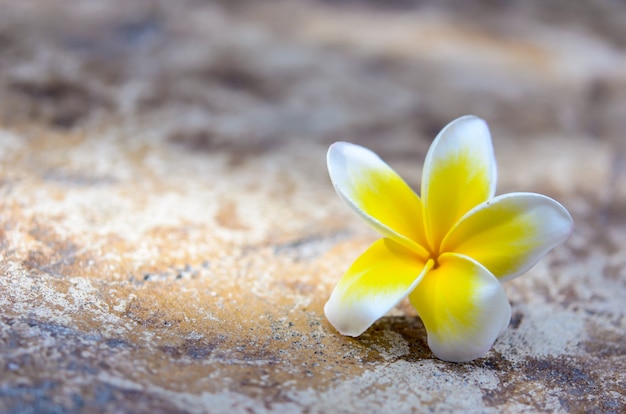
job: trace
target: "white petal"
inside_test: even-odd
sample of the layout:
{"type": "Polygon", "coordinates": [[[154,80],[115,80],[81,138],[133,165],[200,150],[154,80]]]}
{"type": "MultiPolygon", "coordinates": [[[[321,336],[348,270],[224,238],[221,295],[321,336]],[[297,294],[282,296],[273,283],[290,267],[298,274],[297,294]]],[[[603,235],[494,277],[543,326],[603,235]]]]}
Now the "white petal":
{"type": "Polygon", "coordinates": [[[484,267],[470,258],[452,253],[445,253],[438,258],[439,266],[431,270],[421,281],[409,296],[411,302],[418,312],[428,333],[428,344],[434,355],[443,360],[454,362],[466,362],[483,356],[492,346],[497,337],[508,324],[511,316],[511,308],[501,283],[484,267]]]}
{"type": "Polygon", "coordinates": [[[428,152],[425,161],[421,192],[425,210],[425,224],[431,247],[437,251],[443,238],[457,221],[470,210],[481,203],[494,196],[497,177],[497,168],[488,126],[483,120],[474,116],[464,116],[451,122],[437,135],[428,152]]]}
{"type": "Polygon", "coordinates": [[[572,232],[573,222],[569,213],[562,205],[549,197],[533,193],[509,193],[494,198],[478,206],[463,217],[446,237],[442,244],[442,251],[452,251],[471,257],[482,264],[502,282],[516,277],[526,272],[533,266],[552,248],[566,240],[572,232]]]}
{"type": "Polygon", "coordinates": [[[353,264],[344,275],[334,289],[324,309],[325,314],[330,323],[343,335],[358,336],[410,293],[431,265],[432,261],[427,264],[412,252],[391,239],[384,238],[377,241],[368,248],[353,264]]]}
{"type": "Polygon", "coordinates": [[[423,222],[422,204],[420,199],[402,179],[402,178],[374,153],[364,147],[344,142],[338,142],[330,146],[327,157],[327,161],[330,178],[338,194],[356,213],[365,222],[383,235],[392,239],[419,253],[425,257],[429,256],[423,247],[426,241],[423,222]]]}

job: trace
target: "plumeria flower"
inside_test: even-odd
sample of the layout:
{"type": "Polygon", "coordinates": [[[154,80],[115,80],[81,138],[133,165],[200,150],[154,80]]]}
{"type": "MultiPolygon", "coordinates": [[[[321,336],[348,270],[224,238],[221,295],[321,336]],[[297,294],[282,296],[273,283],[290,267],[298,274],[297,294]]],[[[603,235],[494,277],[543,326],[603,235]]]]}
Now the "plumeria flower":
{"type": "Polygon", "coordinates": [[[343,335],[358,336],[407,296],[427,329],[428,345],[435,356],[445,361],[464,362],[483,356],[510,322],[511,308],[501,283],[523,274],[551,249],[566,240],[572,231],[573,221],[567,210],[553,199],[536,193],[510,193],[494,197],[497,171],[490,134],[486,122],[474,116],[464,116],[448,124],[434,140],[425,158],[420,197],[377,155],[364,147],[339,141],[330,147],[327,158],[330,177],[338,194],[362,220],[384,236],[372,244],[351,266],[336,285],[324,309],[327,319],[343,335]]]}

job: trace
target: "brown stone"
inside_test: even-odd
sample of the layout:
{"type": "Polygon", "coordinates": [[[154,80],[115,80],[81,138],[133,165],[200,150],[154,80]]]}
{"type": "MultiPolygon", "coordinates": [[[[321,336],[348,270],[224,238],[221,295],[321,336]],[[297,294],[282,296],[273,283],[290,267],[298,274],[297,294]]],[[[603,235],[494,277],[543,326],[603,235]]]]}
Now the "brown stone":
{"type": "Polygon", "coordinates": [[[625,307],[626,283],[626,69],[626,7],[609,2],[577,7],[564,2],[548,2],[566,9],[556,16],[545,2],[509,2],[496,8],[488,1],[447,9],[436,2],[339,2],[319,1],[155,2],[40,0],[17,2],[0,0],[0,363],[0,412],[457,412],[621,412],[626,405],[625,307]],[[358,338],[341,337],[325,319],[322,308],[339,276],[375,238],[336,197],[327,177],[324,154],[331,141],[348,140],[372,147],[417,188],[424,155],[436,132],[447,122],[467,112],[484,117],[491,125],[499,164],[499,192],[536,191],[555,197],[572,211],[576,232],[527,274],[505,285],[514,310],[511,324],[485,357],[464,365],[437,361],[427,347],[425,328],[408,303],[401,304],[358,338]]]}

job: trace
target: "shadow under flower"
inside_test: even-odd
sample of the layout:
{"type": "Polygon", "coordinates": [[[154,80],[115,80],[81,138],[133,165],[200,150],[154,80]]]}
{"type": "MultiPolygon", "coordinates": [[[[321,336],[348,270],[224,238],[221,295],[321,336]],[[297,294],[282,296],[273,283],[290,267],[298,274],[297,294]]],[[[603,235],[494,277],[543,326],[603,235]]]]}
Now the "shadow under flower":
{"type": "Polygon", "coordinates": [[[430,350],[427,343],[427,334],[424,326],[421,320],[417,317],[410,315],[405,316],[388,316],[381,318],[359,337],[355,338],[357,342],[377,353],[381,360],[389,361],[404,360],[408,362],[415,362],[427,359],[436,359],[430,350]]]}

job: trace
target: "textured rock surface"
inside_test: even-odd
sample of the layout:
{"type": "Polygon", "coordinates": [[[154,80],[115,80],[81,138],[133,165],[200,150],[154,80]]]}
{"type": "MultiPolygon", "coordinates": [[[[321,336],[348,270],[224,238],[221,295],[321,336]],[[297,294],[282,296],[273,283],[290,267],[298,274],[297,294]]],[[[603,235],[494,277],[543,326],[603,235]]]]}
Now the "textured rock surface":
{"type": "Polygon", "coordinates": [[[0,412],[402,412],[473,410],[481,412],[577,411],[621,412],[626,404],[625,306],[626,278],[626,6],[606,1],[573,6],[568,2],[445,2],[446,8],[425,2],[395,1],[380,9],[371,2],[295,1],[152,2],[48,0],[15,2],[0,0],[0,36],[0,412]],[[573,236],[527,274],[505,285],[514,310],[511,325],[486,357],[467,364],[451,364],[434,359],[426,345],[425,329],[408,304],[401,305],[356,339],[339,336],[323,318],[322,306],[344,269],[377,236],[360,224],[334,195],[324,167],[327,144],[339,139],[362,143],[377,151],[416,187],[429,141],[445,123],[464,113],[475,113],[491,123],[500,169],[499,191],[538,191],[557,198],[571,210],[577,226],[573,236]]]}

